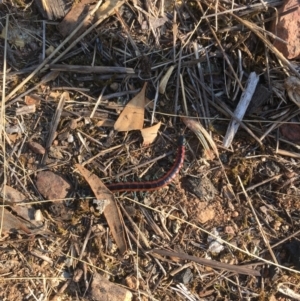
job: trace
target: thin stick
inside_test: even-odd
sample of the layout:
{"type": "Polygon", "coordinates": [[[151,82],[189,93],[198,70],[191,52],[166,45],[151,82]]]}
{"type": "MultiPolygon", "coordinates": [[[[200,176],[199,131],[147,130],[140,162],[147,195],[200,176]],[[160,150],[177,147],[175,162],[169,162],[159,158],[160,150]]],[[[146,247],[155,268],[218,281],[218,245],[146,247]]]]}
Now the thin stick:
{"type": "Polygon", "coordinates": [[[103,97],[103,95],[107,87],[108,86],[104,86],[104,88],[103,88],[99,97],[100,98],[98,98],[93,110],[90,115],[90,118],[93,118],[95,113],[97,109],[100,104],[103,97]]]}
{"type": "Polygon", "coordinates": [[[240,185],[246,198],[248,203],[255,218],[257,223],[262,237],[272,257],[274,262],[278,265],[278,262],[274,253],[269,243],[269,242],[266,237],[264,231],[258,218],[252,204],[251,200],[246,191],[244,188],[244,186],[239,176],[238,175],[238,179],[240,183],[240,185]]]}
{"type": "Polygon", "coordinates": [[[69,95],[68,92],[64,92],[61,96],[60,100],[57,107],[56,111],[51,124],[51,131],[48,138],[46,145],[47,150],[50,146],[51,146],[55,136],[56,129],[57,129],[60,118],[64,105],[66,99],[69,99],[69,95]]]}
{"type": "MultiPolygon", "coordinates": [[[[3,205],[5,202],[6,198],[6,194],[7,172],[6,150],[5,126],[5,92],[6,84],[7,54],[8,40],[7,42],[8,36],[9,18],[9,14],[7,14],[6,17],[6,23],[4,35],[5,35],[4,55],[3,60],[3,74],[2,95],[1,109],[0,116],[0,141],[2,145],[3,151],[3,187],[2,191],[3,197],[3,205]]],[[[0,238],[2,235],[3,224],[4,216],[4,209],[3,207],[1,212],[0,233],[0,238]]]]}
{"type": "MultiPolygon", "coordinates": [[[[183,48],[181,46],[179,54],[178,68],[177,68],[176,85],[175,97],[174,106],[174,116],[173,121],[174,125],[176,123],[177,109],[178,105],[179,87],[180,74],[181,66],[181,62],[182,52],[183,48]]],[[[175,47],[174,48],[175,50],[175,47]]]]}
{"type": "MultiPolygon", "coordinates": [[[[234,117],[235,116],[237,120],[242,120],[247,109],[249,105],[256,88],[259,78],[259,76],[254,72],[252,72],[249,76],[246,88],[242,94],[241,98],[234,113],[234,117]]],[[[224,147],[228,148],[231,144],[240,124],[236,120],[232,120],[229,125],[226,134],[224,138],[223,145],[224,147]]]]}

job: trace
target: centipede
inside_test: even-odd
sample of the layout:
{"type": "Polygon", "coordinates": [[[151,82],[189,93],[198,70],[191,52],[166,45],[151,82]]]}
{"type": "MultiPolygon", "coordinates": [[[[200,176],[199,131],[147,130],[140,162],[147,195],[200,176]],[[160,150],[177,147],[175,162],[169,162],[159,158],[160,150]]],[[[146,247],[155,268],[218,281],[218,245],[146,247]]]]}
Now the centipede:
{"type": "Polygon", "coordinates": [[[182,166],[184,162],[185,154],[185,149],[186,141],[184,136],[180,136],[178,140],[178,148],[176,158],[172,166],[167,173],[160,178],[156,180],[140,182],[126,182],[110,183],[105,185],[110,191],[115,192],[123,192],[128,191],[126,192],[137,191],[150,191],[157,190],[169,184],[175,177],[178,173],[182,166]]]}

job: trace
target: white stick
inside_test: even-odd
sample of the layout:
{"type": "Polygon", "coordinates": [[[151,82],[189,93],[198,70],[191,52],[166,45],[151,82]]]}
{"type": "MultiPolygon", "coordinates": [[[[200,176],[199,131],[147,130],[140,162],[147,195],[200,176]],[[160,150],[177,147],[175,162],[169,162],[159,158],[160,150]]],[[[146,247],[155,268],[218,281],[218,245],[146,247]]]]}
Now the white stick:
{"type": "Polygon", "coordinates": [[[234,113],[234,114],[237,119],[232,119],[229,125],[223,142],[223,146],[227,148],[230,146],[237,131],[239,127],[239,123],[238,120],[242,120],[251,100],[256,88],[259,78],[259,76],[254,72],[252,72],[249,76],[247,84],[245,89],[243,93],[242,94],[240,101],[234,113]]]}

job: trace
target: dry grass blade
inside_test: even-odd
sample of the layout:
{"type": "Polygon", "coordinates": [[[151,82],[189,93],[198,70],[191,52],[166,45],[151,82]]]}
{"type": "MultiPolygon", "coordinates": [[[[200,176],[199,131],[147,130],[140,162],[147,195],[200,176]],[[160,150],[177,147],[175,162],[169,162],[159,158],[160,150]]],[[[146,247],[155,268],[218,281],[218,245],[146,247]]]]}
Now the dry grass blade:
{"type": "Polygon", "coordinates": [[[291,76],[287,78],[285,82],[285,86],[288,94],[291,100],[299,107],[300,107],[300,79],[292,76],[291,76]]]}
{"type": "Polygon", "coordinates": [[[116,73],[135,74],[134,70],[131,68],[116,67],[102,66],[82,66],[66,65],[52,64],[54,65],[49,65],[49,68],[54,71],[64,71],[68,72],[85,73],[90,74],[94,73],[103,74],[111,73],[112,74],[116,73]]]}
{"type": "Polygon", "coordinates": [[[65,103],[66,100],[69,100],[69,94],[66,92],[62,94],[56,110],[55,114],[51,123],[51,126],[48,138],[46,145],[46,148],[49,149],[53,142],[55,135],[61,116],[65,103]]]}
{"type": "Polygon", "coordinates": [[[238,178],[244,194],[250,207],[254,217],[255,217],[257,223],[261,234],[264,241],[272,257],[273,261],[277,264],[278,264],[278,262],[271,247],[267,238],[262,227],[261,223],[260,223],[256,213],[253,207],[252,202],[243,186],[242,182],[240,178],[238,178]]]}
{"type": "Polygon", "coordinates": [[[210,146],[217,157],[219,157],[219,155],[217,147],[215,143],[212,139],[208,132],[206,131],[200,123],[190,118],[185,117],[181,117],[182,120],[186,125],[189,128],[194,132],[200,141],[205,151],[204,154],[206,159],[208,159],[213,160],[214,156],[211,151],[210,146]]]}
{"type": "Polygon", "coordinates": [[[222,269],[232,271],[236,273],[244,274],[246,275],[259,276],[261,272],[248,268],[247,268],[240,266],[236,266],[215,261],[202,258],[198,258],[194,256],[189,255],[185,253],[179,253],[171,251],[157,249],[153,249],[150,253],[158,254],[164,256],[173,257],[177,257],[184,260],[190,260],[200,264],[212,267],[218,269],[222,269]]]}
{"type": "MultiPolygon", "coordinates": [[[[2,93],[2,97],[0,115],[0,136],[1,150],[3,154],[3,162],[2,166],[3,170],[3,180],[2,187],[0,188],[3,195],[4,195],[3,200],[3,205],[5,204],[6,196],[7,171],[8,169],[6,155],[7,157],[6,150],[6,144],[5,121],[5,114],[6,116],[5,107],[5,102],[6,88],[5,90],[6,85],[7,61],[7,49],[8,41],[7,43],[8,33],[8,26],[6,26],[5,31],[5,36],[4,55],[3,60],[4,58],[3,67],[3,74],[2,93]]],[[[5,225],[3,224],[5,220],[6,216],[5,215],[5,208],[2,207],[0,219],[0,236],[2,236],[2,231],[5,230],[5,225]]],[[[6,18],[6,24],[10,23],[9,22],[9,15],[7,15],[6,18]]]]}

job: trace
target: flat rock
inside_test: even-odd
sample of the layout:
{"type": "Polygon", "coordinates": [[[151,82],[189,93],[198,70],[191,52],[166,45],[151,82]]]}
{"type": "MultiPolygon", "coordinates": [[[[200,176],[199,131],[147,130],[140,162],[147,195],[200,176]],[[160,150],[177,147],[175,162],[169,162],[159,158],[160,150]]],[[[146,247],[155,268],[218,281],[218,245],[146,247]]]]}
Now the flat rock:
{"type": "Polygon", "coordinates": [[[117,301],[128,301],[132,300],[132,293],[128,290],[113,283],[107,280],[107,279],[96,273],[95,273],[93,277],[93,279],[91,287],[91,297],[95,300],[117,301]]]}
{"type": "Polygon", "coordinates": [[[61,176],[53,172],[49,171],[42,171],[37,174],[36,185],[36,186],[39,191],[45,198],[50,200],[55,199],[61,199],[65,198],[72,188],[72,185],[66,180],[61,176]]]}
{"type": "Polygon", "coordinates": [[[298,0],[285,0],[283,6],[278,9],[279,20],[276,26],[276,20],[272,21],[271,30],[274,34],[282,39],[288,43],[285,44],[280,41],[276,40],[272,43],[286,58],[291,59],[295,59],[300,58],[300,45],[299,32],[300,22],[299,24],[300,16],[300,6],[298,0]]]}
{"type": "Polygon", "coordinates": [[[191,178],[187,178],[184,185],[186,189],[198,197],[199,199],[208,201],[212,201],[217,193],[217,191],[210,179],[206,177],[196,178],[195,178],[189,177],[191,178]]]}

